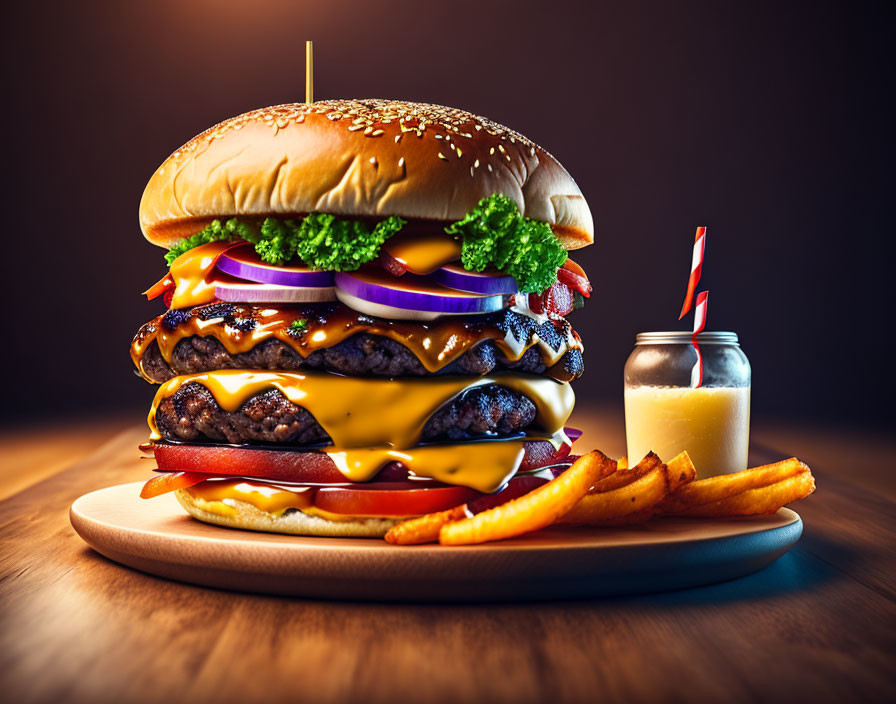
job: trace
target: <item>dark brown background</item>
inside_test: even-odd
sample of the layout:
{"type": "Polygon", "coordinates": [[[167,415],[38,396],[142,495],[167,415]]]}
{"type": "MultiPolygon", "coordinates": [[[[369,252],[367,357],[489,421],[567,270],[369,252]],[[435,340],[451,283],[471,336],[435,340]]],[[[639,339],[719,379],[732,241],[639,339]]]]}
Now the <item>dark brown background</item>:
{"type": "Polygon", "coordinates": [[[455,105],[490,117],[528,135],[553,152],[577,179],[596,216],[598,245],[576,256],[596,282],[597,294],[575,320],[587,345],[588,374],[578,385],[579,397],[619,400],[623,363],[639,330],[674,328],[689,268],[694,226],[710,226],[704,282],[711,293],[710,328],[737,330],[754,368],[754,413],[888,425],[893,422],[893,366],[884,331],[892,329],[890,245],[892,226],[892,118],[886,103],[894,88],[889,51],[894,29],[891,12],[870,3],[693,2],[533,3],[324,2],[106,2],[83,0],[77,3],[23,4],[5,18],[4,238],[5,250],[3,354],[6,417],[16,418],[125,409],[142,414],[153,391],[132,375],[126,347],[136,328],[158,310],[137,295],[163,273],[162,252],[142,241],[136,210],[147,177],[172,150],[216,121],[258,106],[303,99],[303,40],[316,40],[316,97],[393,97],[455,105]]]}

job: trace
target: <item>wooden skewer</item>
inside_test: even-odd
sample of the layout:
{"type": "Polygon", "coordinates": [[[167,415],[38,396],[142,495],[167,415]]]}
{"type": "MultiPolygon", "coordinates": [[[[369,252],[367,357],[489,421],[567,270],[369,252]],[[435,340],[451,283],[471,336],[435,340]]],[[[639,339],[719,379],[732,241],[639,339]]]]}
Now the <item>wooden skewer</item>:
{"type": "Polygon", "coordinates": [[[313,103],[313,42],[309,40],[306,43],[306,96],[305,103],[309,104],[313,103]]]}

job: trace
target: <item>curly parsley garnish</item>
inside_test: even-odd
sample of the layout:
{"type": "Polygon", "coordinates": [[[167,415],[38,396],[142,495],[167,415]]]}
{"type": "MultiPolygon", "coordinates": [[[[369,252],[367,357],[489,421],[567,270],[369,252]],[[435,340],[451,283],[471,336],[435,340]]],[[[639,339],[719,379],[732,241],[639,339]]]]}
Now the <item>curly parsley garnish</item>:
{"type": "Polygon", "coordinates": [[[212,242],[244,240],[252,244],[261,260],[275,265],[281,265],[297,257],[314,270],[351,271],[376,258],[384,241],[401,230],[406,221],[396,217],[390,217],[370,227],[362,221],[340,219],[330,214],[312,213],[299,221],[288,219],[266,218],[259,227],[236,218],[223,222],[215,220],[199,232],[177,243],[164,257],[169,266],[178,256],[195,247],[212,242]]]}
{"type": "Polygon", "coordinates": [[[396,217],[390,217],[376,224],[372,230],[360,221],[337,219],[333,214],[311,213],[301,221],[295,242],[297,255],[312,269],[335,271],[352,271],[357,269],[363,264],[376,258],[385,240],[400,231],[406,221],[396,217]]]}
{"type": "Polygon", "coordinates": [[[200,231],[180,241],[165,254],[165,260],[169,266],[182,254],[189,250],[204,244],[219,241],[235,241],[241,239],[255,243],[258,239],[258,233],[251,225],[233,218],[223,223],[219,220],[215,220],[200,231]]]}
{"type": "Polygon", "coordinates": [[[449,234],[462,236],[462,265],[466,270],[479,272],[491,266],[514,277],[522,292],[539,293],[551,286],[556,279],[557,270],[566,260],[568,255],[559,240],[546,223],[522,216],[515,202],[504,194],[494,194],[481,200],[478,205],[461,220],[444,229],[449,234]]]}
{"type": "Polygon", "coordinates": [[[288,328],[290,334],[295,335],[302,334],[307,328],[309,322],[305,319],[296,319],[291,322],[288,328]]]}

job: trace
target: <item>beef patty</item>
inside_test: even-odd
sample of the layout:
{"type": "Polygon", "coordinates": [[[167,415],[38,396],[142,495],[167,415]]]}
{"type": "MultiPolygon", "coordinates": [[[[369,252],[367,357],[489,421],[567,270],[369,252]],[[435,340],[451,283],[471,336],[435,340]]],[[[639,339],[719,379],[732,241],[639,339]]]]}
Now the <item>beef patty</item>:
{"type": "MultiPolygon", "coordinates": [[[[316,350],[304,357],[290,345],[276,338],[267,338],[245,353],[231,354],[214,335],[185,337],[175,345],[170,363],[163,357],[156,341],[151,337],[158,328],[171,332],[197,318],[203,321],[222,320],[218,334],[227,334],[231,330],[244,334],[254,330],[260,318],[260,309],[246,305],[219,303],[183,311],[173,310],[143,326],[135,341],[151,339],[140,360],[143,371],[152,381],[161,383],[175,376],[226,369],[255,369],[294,371],[304,367],[354,376],[424,376],[430,373],[410,349],[389,337],[360,331],[330,347],[316,350]]],[[[563,381],[579,378],[584,369],[581,350],[568,344],[574,334],[566,321],[540,323],[508,309],[494,314],[470,317],[463,325],[474,336],[481,334],[483,340],[440,370],[436,374],[484,375],[493,371],[510,370],[541,375],[547,368],[537,347],[531,347],[516,361],[508,360],[484,331],[498,331],[502,337],[510,337],[527,344],[536,336],[556,352],[566,351],[548,373],[563,381]]],[[[309,321],[308,325],[326,325],[333,312],[333,304],[297,309],[294,315],[309,321]]],[[[377,320],[353,313],[360,324],[377,320]]]]}
{"type": "MultiPolygon", "coordinates": [[[[215,337],[193,336],[183,339],[175,347],[170,365],[163,357],[155,340],[150,344],[142,360],[144,372],[154,381],[162,383],[176,376],[226,369],[261,369],[275,371],[294,371],[304,367],[354,376],[383,376],[387,377],[424,376],[430,374],[416,356],[405,346],[386,337],[362,333],[346,339],[332,347],[313,351],[308,357],[303,357],[291,347],[274,338],[263,341],[246,353],[230,354],[215,337]]],[[[511,370],[525,373],[540,374],[545,372],[546,366],[538,350],[530,347],[517,361],[507,360],[492,341],[487,339],[434,374],[481,375],[497,370],[511,370]]],[[[577,378],[582,374],[584,365],[580,349],[569,349],[553,369],[559,379],[566,381],[577,378]]]]}
{"type": "MultiPolygon", "coordinates": [[[[194,382],[184,385],[158,405],[155,418],[160,433],[165,440],[197,442],[258,443],[281,443],[296,446],[308,446],[330,443],[330,438],[310,412],[288,400],[279,390],[273,389],[256,394],[234,412],[223,410],[205,386],[194,382]]],[[[536,407],[527,396],[502,386],[486,385],[467,390],[439,408],[426,422],[421,437],[422,442],[508,436],[521,432],[535,421],[536,407]]]]}

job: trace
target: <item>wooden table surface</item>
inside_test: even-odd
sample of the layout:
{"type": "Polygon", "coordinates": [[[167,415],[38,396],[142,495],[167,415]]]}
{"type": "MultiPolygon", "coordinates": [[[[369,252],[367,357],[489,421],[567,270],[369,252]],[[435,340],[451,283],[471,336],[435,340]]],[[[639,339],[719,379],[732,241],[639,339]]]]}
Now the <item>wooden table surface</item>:
{"type": "MultiPolygon", "coordinates": [[[[796,507],[805,522],[804,536],[797,547],[766,570],[738,581],[672,593],[585,601],[505,605],[396,605],[307,601],[223,592],[169,582],[118,566],[86,548],[68,523],[68,507],[79,495],[104,486],[139,480],[148,475],[149,462],[139,460],[136,445],[147,433],[128,417],[45,430],[8,430],[0,434],[0,569],[0,702],[227,702],[307,700],[317,702],[580,702],[801,702],[892,701],[896,693],[896,613],[894,440],[888,436],[791,425],[753,428],[753,446],[758,459],[796,454],[809,463],[818,478],[818,492],[796,507]]],[[[586,429],[585,442],[613,454],[622,453],[622,414],[604,409],[577,410],[576,424],[586,429]]]]}

